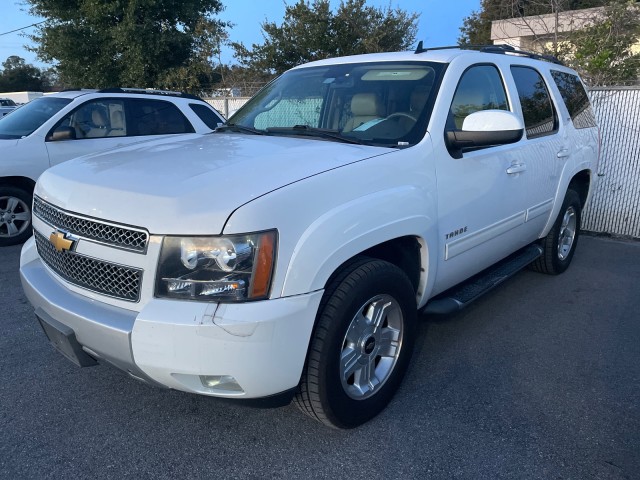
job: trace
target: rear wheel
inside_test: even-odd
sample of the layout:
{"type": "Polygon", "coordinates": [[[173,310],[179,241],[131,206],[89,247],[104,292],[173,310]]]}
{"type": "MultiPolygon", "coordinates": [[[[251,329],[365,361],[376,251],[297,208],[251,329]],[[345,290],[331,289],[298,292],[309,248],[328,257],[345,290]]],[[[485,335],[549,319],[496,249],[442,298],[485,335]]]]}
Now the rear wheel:
{"type": "Polygon", "coordinates": [[[414,290],[407,276],[395,265],[379,260],[363,259],[347,267],[328,285],[319,310],[316,328],[310,346],[307,360],[295,402],[302,411],[326,425],[338,428],[351,428],[361,425],[375,416],[387,405],[400,384],[408,365],[413,347],[417,315],[414,290]]]}
{"type": "Polygon", "coordinates": [[[534,270],[548,274],[559,274],[565,271],[569,266],[573,257],[578,241],[581,222],[581,203],[579,195],[576,191],[569,189],[566,195],[557,219],[549,233],[542,241],[543,255],[530,265],[534,270]]]}
{"type": "Polygon", "coordinates": [[[31,236],[31,214],[32,194],[20,188],[11,186],[0,186],[0,246],[7,246],[22,243],[31,236]]]}

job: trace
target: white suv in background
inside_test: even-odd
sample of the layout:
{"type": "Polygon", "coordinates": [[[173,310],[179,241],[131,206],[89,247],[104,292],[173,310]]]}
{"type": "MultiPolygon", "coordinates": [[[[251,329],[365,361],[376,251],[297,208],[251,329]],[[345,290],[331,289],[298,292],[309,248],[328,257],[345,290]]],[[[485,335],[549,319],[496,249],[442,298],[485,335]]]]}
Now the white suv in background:
{"type": "Polygon", "coordinates": [[[101,90],[81,90],[67,91],[38,98],[23,106],[0,120],[0,247],[23,242],[31,235],[31,208],[33,188],[38,177],[49,167],[79,156],[162,136],[191,133],[202,134],[209,133],[224,121],[218,112],[200,98],[186,94],[162,91],[116,88],[101,90]]]}
{"type": "Polygon", "coordinates": [[[417,312],[455,312],[526,265],[544,273],[559,274],[569,266],[577,246],[582,210],[595,183],[599,148],[598,130],[584,87],[576,73],[556,62],[500,46],[476,50],[453,48],[366,55],[318,61],[291,69],[262,90],[212,135],[158,140],[72,161],[47,170],[37,182],[34,203],[34,237],[23,246],[20,269],[24,289],[47,336],[62,353],[78,365],[109,363],[148,383],[199,394],[239,399],[295,400],[305,413],[325,424],[341,428],[355,427],[372,418],[388,404],[406,372],[416,334],[417,312]]]}

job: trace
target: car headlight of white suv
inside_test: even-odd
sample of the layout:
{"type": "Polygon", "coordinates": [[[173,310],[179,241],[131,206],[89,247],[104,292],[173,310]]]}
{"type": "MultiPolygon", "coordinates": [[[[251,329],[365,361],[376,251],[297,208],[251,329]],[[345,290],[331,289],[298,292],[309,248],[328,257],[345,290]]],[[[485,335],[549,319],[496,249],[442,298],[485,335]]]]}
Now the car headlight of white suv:
{"type": "Polygon", "coordinates": [[[234,302],[263,299],[268,297],[274,267],[277,237],[277,231],[270,231],[241,235],[194,237],[180,237],[166,236],[163,241],[156,278],[156,296],[160,297],[204,301],[234,302]]]}

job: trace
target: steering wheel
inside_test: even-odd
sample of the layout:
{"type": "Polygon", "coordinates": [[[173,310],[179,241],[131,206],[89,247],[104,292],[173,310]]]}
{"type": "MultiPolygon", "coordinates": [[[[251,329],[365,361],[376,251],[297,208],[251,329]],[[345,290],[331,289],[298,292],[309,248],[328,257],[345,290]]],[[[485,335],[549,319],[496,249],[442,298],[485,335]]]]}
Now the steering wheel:
{"type": "Polygon", "coordinates": [[[389,120],[395,118],[400,118],[402,117],[407,118],[413,121],[414,122],[418,121],[417,120],[414,116],[408,113],[404,112],[397,112],[392,114],[385,118],[385,120],[389,120]]]}

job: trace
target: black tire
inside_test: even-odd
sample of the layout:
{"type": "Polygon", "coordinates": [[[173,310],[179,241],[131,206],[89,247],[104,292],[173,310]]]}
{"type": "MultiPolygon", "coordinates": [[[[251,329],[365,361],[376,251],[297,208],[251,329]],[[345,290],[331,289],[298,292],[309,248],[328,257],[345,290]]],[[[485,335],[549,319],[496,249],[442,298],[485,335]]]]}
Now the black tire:
{"type": "Polygon", "coordinates": [[[570,188],[567,192],[558,216],[552,228],[544,239],[542,239],[541,245],[543,249],[543,254],[530,265],[532,269],[542,273],[556,275],[562,273],[569,267],[577,246],[581,223],[581,215],[582,207],[580,198],[577,192],[570,188]],[[574,235],[570,245],[567,245],[567,222],[574,235]],[[566,240],[561,247],[560,243],[561,236],[566,240]]]}
{"type": "Polygon", "coordinates": [[[5,185],[0,185],[0,247],[24,243],[32,234],[31,219],[32,193],[17,187],[5,185]]]}
{"type": "Polygon", "coordinates": [[[415,292],[409,279],[399,268],[388,262],[363,258],[345,267],[327,286],[318,312],[316,325],[295,402],[303,412],[324,424],[336,428],[353,428],[365,423],[385,408],[398,388],[406,371],[414,345],[417,314],[415,292]],[[345,372],[343,357],[350,358],[354,373],[345,372]],[[379,312],[381,321],[369,323],[374,312],[379,312]],[[368,377],[372,383],[380,382],[373,387],[369,384],[361,386],[368,377]]]}

